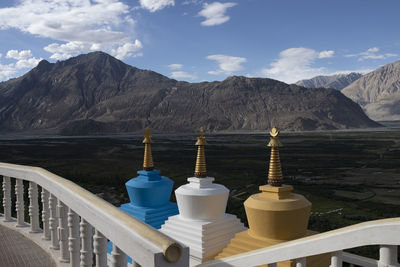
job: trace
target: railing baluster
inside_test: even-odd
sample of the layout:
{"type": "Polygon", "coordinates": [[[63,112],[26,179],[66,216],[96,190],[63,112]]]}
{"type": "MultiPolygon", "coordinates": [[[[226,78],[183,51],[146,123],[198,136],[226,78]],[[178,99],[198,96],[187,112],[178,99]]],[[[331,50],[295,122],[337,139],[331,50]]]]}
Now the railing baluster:
{"type": "Polygon", "coordinates": [[[381,245],[379,251],[379,266],[399,266],[398,263],[397,258],[398,258],[397,254],[398,254],[397,250],[397,246],[393,245],[381,245]]]}
{"type": "Polygon", "coordinates": [[[4,220],[5,222],[9,222],[12,220],[11,217],[11,210],[12,206],[11,197],[11,184],[10,177],[6,176],[3,176],[3,198],[4,216],[4,220]]]}
{"type": "Polygon", "coordinates": [[[16,202],[15,204],[17,216],[17,223],[16,227],[23,227],[25,226],[24,217],[24,199],[23,195],[24,191],[23,180],[21,179],[16,178],[15,190],[16,198],[16,202]]]}
{"type": "Polygon", "coordinates": [[[28,194],[30,201],[29,209],[30,223],[31,228],[30,229],[30,233],[36,233],[40,232],[39,221],[39,214],[38,195],[38,191],[37,184],[33,182],[29,182],[29,187],[28,194]]]}
{"type": "Polygon", "coordinates": [[[306,259],[305,257],[303,258],[296,259],[296,267],[306,267],[306,259]]]}
{"type": "Polygon", "coordinates": [[[49,192],[42,187],[41,197],[42,207],[42,217],[43,231],[43,235],[42,239],[46,240],[50,240],[51,239],[51,235],[49,227],[49,217],[50,213],[49,206],[49,192]]]}
{"type": "Polygon", "coordinates": [[[81,255],[80,257],[81,261],[80,266],[83,267],[92,267],[92,259],[93,255],[92,244],[92,227],[85,219],[81,218],[80,226],[81,244],[81,252],[80,250],[81,255]]]}
{"type": "Polygon", "coordinates": [[[113,243],[113,249],[111,253],[111,267],[123,267],[127,266],[127,257],[125,253],[121,250],[113,243]]]}
{"type": "Polygon", "coordinates": [[[80,263],[80,243],[79,230],[80,232],[79,225],[79,217],[70,207],[69,209],[68,216],[69,238],[68,237],[69,242],[70,262],[70,266],[73,267],[79,267],[80,263]]]}
{"type": "Polygon", "coordinates": [[[57,232],[58,222],[57,218],[56,211],[57,198],[52,194],[50,194],[49,201],[50,218],[49,219],[49,226],[51,237],[51,244],[50,249],[58,250],[59,248],[59,242],[57,232]]]}
{"type": "Polygon", "coordinates": [[[58,230],[58,235],[60,251],[60,262],[69,262],[68,240],[68,224],[67,211],[67,207],[62,201],[58,200],[58,204],[57,206],[59,223],[58,230]]]}
{"type": "Polygon", "coordinates": [[[336,252],[332,252],[331,257],[331,263],[330,267],[342,267],[343,262],[342,261],[342,251],[334,251],[336,252]]]}
{"type": "Polygon", "coordinates": [[[93,238],[93,243],[94,251],[96,258],[96,267],[107,267],[107,239],[102,233],[97,230],[95,230],[95,234],[93,238]]]}

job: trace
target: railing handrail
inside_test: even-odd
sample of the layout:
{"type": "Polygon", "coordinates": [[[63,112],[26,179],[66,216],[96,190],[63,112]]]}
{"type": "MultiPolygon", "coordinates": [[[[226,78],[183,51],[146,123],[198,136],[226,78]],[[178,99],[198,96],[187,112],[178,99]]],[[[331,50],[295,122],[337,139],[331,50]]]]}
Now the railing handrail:
{"type": "Polygon", "coordinates": [[[33,182],[41,186],[55,196],[88,222],[119,247],[123,251],[128,255],[135,255],[135,261],[143,266],[154,266],[156,262],[162,261],[173,262],[178,261],[182,253],[182,247],[175,241],[169,237],[126,213],[74,183],[68,180],[39,167],[35,167],[5,163],[0,162],[0,175],[21,179],[33,182]]]}
{"type": "Polygon", "coordinates": [[[400,217],[394,218],[371,221],[358,224],[306,237],[265,248],[260,249],[245,253],[240,254],[222,259],[208,262],[201,265],[202,267],[209,266],[228,267],[235,266],[255,266],[274,263],[292,259],[297,259],[315,255],[338,251],[351,248],[369,245],[400,245],[400,217]]]}

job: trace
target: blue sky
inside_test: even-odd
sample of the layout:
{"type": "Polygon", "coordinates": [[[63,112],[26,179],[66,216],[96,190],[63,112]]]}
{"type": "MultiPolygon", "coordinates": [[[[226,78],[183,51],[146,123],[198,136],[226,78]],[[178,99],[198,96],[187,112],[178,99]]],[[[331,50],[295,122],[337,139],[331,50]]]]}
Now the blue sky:
{"type": "Polygon", "coordinates": [[[367,72],[400,59],[400,1],[396,0],[248,0],[213,1],[199,0],[26,0],[15,1],[1,0],[0,8],[0,81],[19,76],[31,69],[42,59],[54,62],[84,53],[99,50],[106,52],[133,66],[144,69],[150,69],[172,78],[194,82],[203,81],[222,80],[231,75],[242,75],[252,77],[267,77],[290,83],[315,76],[354,71],[367,72]]]}

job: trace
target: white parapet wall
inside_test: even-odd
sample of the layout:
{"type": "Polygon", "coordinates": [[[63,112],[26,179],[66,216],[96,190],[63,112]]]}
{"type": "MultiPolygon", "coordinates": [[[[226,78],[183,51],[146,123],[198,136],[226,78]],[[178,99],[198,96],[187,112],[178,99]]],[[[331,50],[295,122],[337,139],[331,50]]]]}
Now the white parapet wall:
{"type": "MultiPolygon", "coordinates": [[[[60,267],[92,266],[95,257],[97,267],[114,266],[127,266],[126,259],[127,255],[134,259],[133,266],[152,267],[176,266],[189,267],[189,249],[175,240],[134,218],[70,181],[40,168],[10,164],[0,163],[0,176],[3,176],[3,200],[4,214],[0,219],[0,223],[23,234],[47,250],[52,247],[50,251],[60,267]],[[107,240],[111,240],[115,245],[112,255],[107,259],[106,246],[107,240]],[[24,184],[17,179],[29,182],[28,201],[24,201],[24,184]],[[22,209],[27,204],[31,224],[24,221],[22,209]],[[18,183],[13,193],[11,184],[14,178],[18,183]],[[18,199],[14,206],[11,200],[15,192],[18,199]],[[12,209],[16,211],[17,218],[10,217],[12,209]],[[43,227],[39,229],[39,221],[43,227]]],[[[397,251],[400,244],[400,217],[363,223],[287,242],[266,248],[253,251],[214,261],[208,261],[197,266],[235,267],[264,265],[275,266],[277,262],[295,259],[299,267],[306,266],[306,257],[326,253],[332,253],[331,267],[341,266],[342,262],[369,267],[399,267],[397,251]],[[343,252],[344,249],[380,244],[379,259],[374,260],[343,252]]],[[[200,226],[211,233],[215,230],[212,236],[216,236],[225,230],[218,228],[219,219],[210,221],[212,228],[200,226]]],[[[176,234],[183,228],[168,229],[176,234]]],[[[229,214],[219,222],[229,219],[229,214]]]]}
{"type": "Polygon", "coordinates": [[[38,231],[44,240],[49,240],[51,250],[59,251],[59,262],[70,263],[70,266],[93,266],[93,254],[97,261],[103,263],[95,266],[106,266],[107,260],[107,239],[115,244],[120,255],[111,258],[112,266],[125,266],[123,260],[127,255],[134,259],[135,263],[143,267],[170,266],[189,266],[188,248],[179,243],[148,225],[134,218],[107,202],[72,182],[49,172],[41,168],[4,163],[0,163],[0,176],[3,176],[3,190],[4,196],[3,203],[5,212],[5,221],[14,221],[9,211],[12,207],[10,185],[12,179],[16,180],[15,192],[17,197],[16,209],[17,213],[15,229],[29,227],[28,234],[37,235],[38,231]],[[24,203],[24,185],[21,181],[27,181],[31,184],[29,194],[30,199],[29,203],[24,203]],[[25,224],[23,209],[25,204],[29,204],[30,221],[35,223],[25,224]],[[39,210],[38,199],[40,194],[45,209],[39,210]],[[39,217],[41,217],[45,230],[38,228],[39,217]],[[38,194],[38,186],[42,193],[38,194]],[[93,240],[94,228],[96,232],[93,240]],[[42,216],[38,215],[42,211],[42,216]]]}

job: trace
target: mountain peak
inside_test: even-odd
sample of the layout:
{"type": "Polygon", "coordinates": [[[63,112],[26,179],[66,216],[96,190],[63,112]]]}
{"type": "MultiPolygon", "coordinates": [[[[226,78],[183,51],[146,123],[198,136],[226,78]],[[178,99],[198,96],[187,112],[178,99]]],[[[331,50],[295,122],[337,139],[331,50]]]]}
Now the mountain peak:
{"type": "Polygon", "coordinates": [[[380,67],[376,70],[366,74],[362,77],[342,90],[342,93],[361,105],[367,115],[376,120],[400,120],[400,60],[380,67]]]}
{"type": "Polygon", "coordinates": [[[331,88],[335,89],[340,90],[347,86],[361,77],[363,77],[361,73],[352,72],[350,73],[343,73],[327,76],[317,76],[313,78],[306,80],[301,80],[295,83],[297,85],[303,86],[309,88],[331,88]]]}

